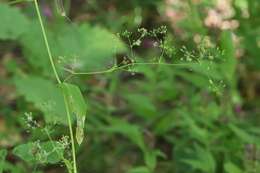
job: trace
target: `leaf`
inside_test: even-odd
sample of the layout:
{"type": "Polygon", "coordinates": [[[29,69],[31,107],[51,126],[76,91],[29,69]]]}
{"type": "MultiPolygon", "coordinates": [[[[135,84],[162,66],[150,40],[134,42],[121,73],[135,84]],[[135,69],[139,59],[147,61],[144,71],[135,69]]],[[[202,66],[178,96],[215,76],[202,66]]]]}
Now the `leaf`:
{"type": "Polygon", "coordinates": [[[104,129],[106,132],[110,132],[117,133],[121,134],[129,139],[136,145],[141,149],[144,155],[144,158],[147,168],[149,168],[149,170],[151,170],[155,169],[157,162],[157,157],[164,157],[164,155],[161,151],[157,150],[153,150],[151,149],[146,145],[145,144],[144,138],[141,130],[137,125],[131,124],[123,120],[117,118],[111,117],[109,120],[110,125],[109,127],[105,127],[104,129]]]}
{"type": "Polygon", "coordinates": [[[64,100],[62,94],[60,90],[55,84],[48,80],[44,79],[40,77],[34,76],[21,77],[15,76],[14,81],[18,94],[22,95],[25,97],[26,101],[33,103],[35,106],[37,108],[43,112],[46,122],[51,123],[58,123],[67,124],[66,114],[65,109],[64,100]]]}
{"type": "MultiPolygon", "coordinates": [[[[242,46],[245,50],[250,58],[246,59],[246,64],[251,68],[258,71],[260,70],[260,57],[259,59],[260,53],[260,48],[258,44],[260,40],[259,34],[260,36],[260,31],[259,27],[255,27],[254,29],[250,27],[248,28],[246,28],[243,32],[243,39],[242,46]]],[[[259,2],[256,2],[256,4],[253,3],[255,1],[248,1],[253,4],[250,5],[249,9],[253,11],[258,12],[258,14],[255,14],[259,16],[259,2]]],[[[251,24],[253,24],[255,20],[251,20],[251,24]]],[[[259,21],[257,25],[259,26],[259,21]]]]}
{"type": "MultiPolygon", "coordinates": [[[[29,31],[24,33],[19,40],[19,41],[22,46],[22,51],[24,56],[33,69],[35,69],[39,70],[45,74],[52,75],[54,75],[53,74],[48,56],[45,44],[43,38],[41,29],[38,21],[32,21],[28,27],[31,29],[29,31]],[[34,39],[37,38],[39,39],[34,39]]],[[[56,48],[53,34],[46,27],[47,37],[50,44],[51,50],[52,52],[54,47],[55,48],[56,48]]],[[[54,56],[54,58],[58,58],[56,57],[54,56]]]]}
{"type": "Polygon", "coordinates": [[[84,131],[85,119],[87,108],[87,107],[82,94],[78,86],[71,84],[67,83],[63,83],[59,85],[61,86],[63,92],[64,92],[66,99],[68,100],[69,108],[71,112],[71,113],[75,115],[77,120],[76,137],[77,141],[79,145],[82,143],[84,136],[84,131]]]}
{"type": "Polygon", "coordinates": [[[180,113],[183,114],[183,122],[185,126],[189,129],[189,135],[193,138],[197,139],[197,140],[202,142],[205,143],[209,140],[209,134],[208,130],[204,127],[204,128],[198,125],[195,120],[194,121],[191,117],[187,116],[187,113],[186,112],[182,112],[182,111],[181,109],[180,113]]]}
{"type": "Polygon", "coordinates": [[[177,73],[176,71],[177,75],[181,76],[183,79],[188,81],[195,86],[199,88],[205,89],[207,85],[208,87],[209,83],[209,79],[204,76],[196,74],[183,71],[177,71],[177,73]]]}
{"type": "Polygon", "coordinates": [[[150,170],[154,170],[156,166],[157,162],[157,153],[153,151],[149,152],[146,152],[145,155],[145,162],[147,166],[150,170]]]}
{"type": "Polygon", "coordinates": [[[125,97],[133,111],[135,111],[137,115],[144,118],[149,119],[156,116],[156,108],[154,104],[152,102],[148,96],[140,94],[126,94],[125,97]]]}
{"type": "Polygon", "coordinates": [[[77,56],[77,64],[81,64],[79,68],[93,70],[98,68],[102,68],[109,63],[111,63],[115,54],[125,51],[126,49],[123,43],[113,34],[103,28],[95,26],[95,27],[85,24],[78,26],[76,25],[72,26],[68,25],[64,25],[63,27],[58,29],[59,35],[58,33],[57,40],[60,52],[57,54],[60,56],[66,57],[71,59],[72,56],[77,56]]]}
{"type": "Polygon", "coordinates": [[[7,150],[3,149],[1,149],[0,152],[0,173],[2,173],[4,168],[5,159],[7,155],[7,150]]]}
{"type": "Polygon", "coordinates": [[[234,78],[237,61],[235,55],[235,50],[234,45],[232,39],[232,33],[229,31],[224,31],[221,36],[221,47],[224,51],[224,56],[223,54],[224,61],[222,64],[222,70],[224,73],[227,79],[233,81],[233,77],[234,78]]]}
{"type": "Polygon", "coordinates": [[[227,173],[242,173],[242,170],[237,166],[231,162],[226,163],[224,165],[224,169],[226,172],[227,173]]]}
{"type": "Polygon", "coordinates": [[[144,158],[146,166],[150,169],[148,170],[154,170],[156,168],[157,162],[157,158],[158,156],[163,157],[165,157],[164,153],[163,153],[159,150],[146,150],[148,151],[144,151],[144,158]]]}
{"type": "Polygon", "coordinates": [[[126,137],[128,138],[143,151],[145,151],[146,147],[144,140],[143,135],[141,130],[137,125],[131,124],[123,120],[115,118],[110,118],[109,122],[110,124],[110,126],[109,127],[105,127],[104,130],[107,132],[117,133],[121,134],[126,137]]]}
{"type": "Polygon", "coordinates": [[[194,168],[194,169],[203,171],[209,173],[214,173],[216,168],[216,165],[215,160],[213,156],[210,151],[201,147],[197,145],[196,144],[194,155],[195,153],[195,157],[191,159],[184,159],[183,162],[188,164],[194,168]]]}
{"type": "Polygon", "coordinates": [[[29,163],[31,162],[35,162],[35,158],[33,148],[34,150],[34,144],[32,143],[26,143],[28,144],[24,144],[18,145],[18,146],[14,148],[13,153],[15,155],[19,157],[25,161],[29,163]]]}
{"type": "Polygon", "coordinates": [[[44,164],[45,163],[49,163],[53,164],[57,163],[63,159],[63,155],[64,149],[58,142],[54,142],[48,141],[49,142],[44,142],[40,143],[36,142],[32,142],[24,144],[19,145],[13,149],[13,154],[17,156],[23,160],[29,163],[40,163],[44,164]]]}
{"type": "Polygon", "coordinates": [[[218,64],[211,61],[203,60],[199,60],[199,62],[193,63],[194,62],[188,63],[184,66],[179,68],[180,69],[188,69],[194,72],[196,72],[196,74],[199,74],[205,77],[214,79],[215,80],[221,80],[223,77],[221,73],[220,74],[219,66],[218,64]]]}
{"type": "Polygon", "coordinates": [[[243,142],[252,144],[253,143],[260,142],[256,140],[258,138],[254,136],[241,129],[236,126],[232,124],[230,124],[229,127],[243,142]]]}
{"type": "Polygon", "coordinates": [[[18,8],[11,7],[3,3],[0,3],[0,14],[1,18],[0,35],[0,39],[4,40],[9,39],[15,39],[19,37],[23,33],[26,31],[28,31],[28,26],[29,22],[25,16],[18,10],[18,8]]]}
{"type": "Polygon", "coordinates": [[[174,114],[170,114],[166,116],[163,116],[160,120],[159,119],[155,125],[155,133],[158,135],[163,135],[167,133],[169,131],[176,126],[176,121],[175,123],[176,115],[174,114]]]}
{"type": "Polygon", "coordinates": [[[243,10],[248,8],[248,4],[247,0],[235,0],[234,5],[242,10],[243,10]]]}
{"type": "Polygon", "coordinates": [[[151,173],[149,169],[148,168],[144,166],[140,166],[140,167],[133,168],[126,172],[129,173],[151,173]]]}
{"type": "MultiPolygon", "coordinates": [[[[47,35],[52,53],[55,61],[58,68],[60,72],[62,71],[64,66],[71,68],[78,71],[82,71],[86,69],[89,71],[100,69],[105,67],[113,62],[115,54],[122,52],[126,50],[125,46],[122,41],[113,34],[106,30],[100,27],[93,27],[87,24],[79,25],[71,25],[63,23],[59,23],[51,28],[46,27],[47,35]]],[[[51,72],[50,69],[50,65],[49,61],[42,36],[41,30],[38,21],[31,22],[30,31],[24,34],[20,41],[23,47],[23,51],[24,55],[32,66],[37,70],[41,69],[47,74],[51,72]],[[34,39],[39,38],[41,39],[34,39]]]]}

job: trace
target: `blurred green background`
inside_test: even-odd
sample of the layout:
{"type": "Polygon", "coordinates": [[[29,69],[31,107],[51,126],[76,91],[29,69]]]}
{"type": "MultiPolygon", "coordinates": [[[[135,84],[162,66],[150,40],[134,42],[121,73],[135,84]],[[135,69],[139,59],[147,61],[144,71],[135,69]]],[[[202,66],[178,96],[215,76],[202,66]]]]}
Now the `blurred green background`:
{"type": "MultiPolygon", "coordinates": [[[[62,79],[78,85],[83,92],[88,106],[86,121],[85,140],[77,149],[79,173],[260,173],[260,167],[260,15],[260,0],[87,0],[41,0],[39,2],[55,62],[62,79]],[[166,64],[187,64],[183,66],[152,65],[136,66],[105,74],[71,76],[68,70],[83,72],[103,71],[116,64],[139,62],[144,63],[157,62],[158,57],[166,64]]],[[[29,156],[20,157],[12,150],[17,146],[33,141],[48,141],[48,137],[38,128],[29,129],[25,121],[25,113],[31,113],[41,126],[48,126],[53,139],[59,140],[69,132],[64,122],[65,114],[59,99],[54,77],[46,51],[33,3],[29,1],[13,1],[1,0],[0,5],[0,173],[26,173],[30,172],[45,173],[66,173],[64,165],[58,163],[54,164],[30,162],[29,156]]]]}

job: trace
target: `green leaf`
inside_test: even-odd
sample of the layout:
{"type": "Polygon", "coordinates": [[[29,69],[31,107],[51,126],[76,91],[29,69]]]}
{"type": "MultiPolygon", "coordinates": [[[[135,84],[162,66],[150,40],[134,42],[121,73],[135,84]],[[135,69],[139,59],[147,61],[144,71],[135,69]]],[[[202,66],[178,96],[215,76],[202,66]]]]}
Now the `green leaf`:
{"type": "Polygon", "coordinates": [[[226,172],[227,173],[242,173],[242,170],[237,166],[231,162],[226,163],[224,164],[224,168],[226,172]]]}
{"type": "MultiPolygon", "coordinates": [[[[19,40],[19,41],[22,46],[22,51],[24,56],[32,67],[34,69],[35,69],[39,70],[45,74],[48,74],[49,76],[53,75],[53,74],[47,52],[45,44],[43,38],[42,33],[39,22],[33,21],[32,21],[28,27],[31,29],[29,31],[24,33],[19,40]]],[[[53,34],[47,29],[46,29],[48,41],[49,41],[51,49],[52,52],[54,47],[55,48],[56,48],[53,34]]],[[[58,57],[53,57],[56,58],[58,57]]]]}
{"type": "Polygon", "coordinates": [[[140,94],[129,94],[125,95],[125,97],[128,102],[130,107],[135,111],[138,116],[148,119],[155,117],[157,114],[156,108],[155,106],[149,97],[149,96],[144,95],[140,94]]]}
{"type": "Polygon", "coordinates": [[[148,151],[144,151],[144,158],[146,166],[150,169],[148,170],[154,170],[156,168],[157,162],[157,158],[158,156],[163,157],[165,157],[164,153],[163,153],[159,150],[146,150],[148,151]]]}
{"type": "Polygon", "coordinates": [[[229,31],[224,31],[221,36],[221,48],[222,48],[224,52],[223,59],[224,57],[224,61],[222,65],[222,70],[225,75],[225,77],[229,80],[233,80],[235,73],[237,61],[235,55],[235,50],[234,45],[232,39],[232,33],[229,31]]]}
{"type": "Polygon", "coordinates": [[[7,155],[7,150],[3,149],[1,149],[0,152],[0,173],[2,173],[4,168],[5,159],[7,155]]]}
{"type": "Polygon", "coordinates": [[[209,79],[207,77],[193,73],[191,73],[183,71],[177,71],[177,73],[176,71],[177,75],[181,76],[183,79],[188,81],[195,86],[199,88],[206,89],[204,88],[208,88],[209,87],[205,87],[209,85],[209,79]]]}
{"type": "Polygon", "coordinates": [[[199,74],[207,78],[211,78],[215,80],[220,80],[224,78],[220,72],[219,66],[218,64],[211,61],[205,60],[199,60],[199,62],[193,63],[194,62],[188,63],[184,66],[179,68],[180,69],[188,69],[194,72],[196,72],[196,74],[199,74]]]}
{"type": "Polygon", "coordinates": [[[35,106],[37,108],[43,112],[46,122],[51,123],[58,123],[67,124],[66,114],[65,109],[64,101],[61,90],[53,83],[51,81],[44,79],[40,77],[33,76],[21,77],[15,76],[14,81],[18,94],[23,95],[27,101],[33,103],[35,106]]]}
{"type": "Polygon", "coordinates": [[[256,139],[258,138],[250,134],[244,130],[243,130],[236,126],[232,124],[230,124],[229,127],[242,141],[246,143],[250,143],[250,144],[258,142],[258,143],[260,142],[256,139]]]}
{"type": "Polygon", "coordinates": [[[103,129],[107,132],[117,133],[121,134],[129,139],[143,151],[146,149],[146,146],[144,141],[143,134],[141,130],[137,125],[131,124],[123,120],[117,118],[113,118],[111,117],[109,121],[110,125],[109,127],[106,127],[103,129]]]}
{"type": "Polygon", "coordinates": [[[196,144],[195,151],[195,157],[191,159],[184,159],[183,162],[188,164],[194,168],[194,169],[203,171],[209,173],[214,173],[216,168],[216,165],[215,160],[213,156],[210,151],[197,145],[196,144]]]}
{"type": "Polygon", "coordinates": [[[15,155],[19,157],[25,161],[29,163],[31,162],[35,162],[34,149],[34,144],[32,143],[26,143],[28,144],[24,144],[18,145],[18,146],[14,148],[13,153],[15,155]]]}
{"type": "Polygon", "coordinates": [[[77,120],[76,137],[77,141],[79,145],[82,143],[84,136],[84,129],[87,106],[84,99],[82,94],[78,86],[72,84],[66,83],[64,83],[60,84],[60,85],[65,96],[68,101],[69,107],[70,112],[75,115],[77,120]]]}
{"type": "MultiPolygon", "coordinates": [[[[78,71],[82,71],[86,69],[89,71],[104,69],[107,65],[112,63],[114,59],[114,55],[118,53],[122,52],[126,50],[125,46],[122,41],[113,34],[106,30],[100,27],[93,27],[87,24],[79,25],[71,25],[63,23],[59,23],[51,28],[47,27],[47,35],[53,56],[55,60],[57,66],[60,72],[62,71],[64,66],[71,68],[78,71]]],[[[26,32],[21,39],[21,43],[23,47],[23,51],[24,55],[32,66],[36,69],[42,69],[46,74],[50,73],[50,66],[49,59],[45,57],[47,57],[47,52],[45,48],[44,42],[41,35],[41,30],[38,21],[31,22],[30,31],[26,32]],[[34,39],[39,38],[41,39],[34,39]]]]}
{"type": "Polygon", "coordinates": [[[126,172],[129,173],[151,173],[149,169],[148,168],[144,166],[140,166],[140,167],[133,168],[126,172]]]}
{"type": "Polygon", "coordinates": [[[180,111],[183,115],[183,125],[185,125],[189,130],[189,135],[193,138],[197,139],[197,140],[202,142],[205,143],[209,140],[209,134],[208,130],[204,127],[204,128],[198,125],[198,123],[195,123],[197,122],[190,117],[186,115],[189,115],[185,112],[180,111]]]}
{"type": "Polygon", "coordinates": [[[246,0],[235,0],[234,5],[241,9],[242,10],[249,8],[248,7],[248,1],[246,0]]]}
{"type": "Polygon", "coordinates": [[[114,59],[113,56],[118,53],[126,50],[124,44],[113,34],[103,28],[95,26],[95,27],[85,24],[78,26],[76,25],[72,26],[68,25],[64,25],[62,28],[58,28],[57,32],[58,32],[57,40],[59,48],[58,56],[62,56],[70,59],[76,56],[76,64],[81,65],[77,68],[84,69],[93,70],[99,68],[103,68],[114,59]]]}
{"type": "Polygon", "coordinates": [[[1,18],[0,33],[0,39],[4,40],[9,39],[15,39],[19,37],[23,33],[26,31],[28,31],[28,25],[29,23],[27,19],[18,9],[18,8],[11,7],[3,3],[0,3],[0,14],[1,18]]]}
{"type": "Polygon", "coordinates": [[[176,116],[175,114],[170,114],[166,116],[164,116],[159,120],[156,122],[155,127],[155,133],[158,135],[163,135],[165,134],[177,125],[175,122],[176,116]]]}
{"type": "Polygon", "coordinates": [[[36,142],[32,142],[24,144],[22,144],[14,148],[13,153],[13,154],[17,156],[23,160],[29,163],[40,163],[44,164],[45,163],[49,163],[53,164],[57,163],[63,159],[63,155],[64,149],[58,142],[53,142],[50,141],[46,142],[41,142],[43,143],[36,142]]]}

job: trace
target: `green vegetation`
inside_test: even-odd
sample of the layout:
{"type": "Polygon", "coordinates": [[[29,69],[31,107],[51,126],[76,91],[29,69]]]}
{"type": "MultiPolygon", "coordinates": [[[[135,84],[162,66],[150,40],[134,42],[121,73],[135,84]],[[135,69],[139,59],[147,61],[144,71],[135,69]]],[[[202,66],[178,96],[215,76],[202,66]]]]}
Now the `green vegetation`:
{"type": "Polygon", "coordinates": [[[126,2],[118,0],[55,0],[51,1],[35,0],[1,0],[0,5],[0,151],[0,173],[151,173],[258,173],[260,169],[260,125],[259,121],[260,105],[259,89],[260,85],[260,1],[252,0],[130,0],[126,2]]]}

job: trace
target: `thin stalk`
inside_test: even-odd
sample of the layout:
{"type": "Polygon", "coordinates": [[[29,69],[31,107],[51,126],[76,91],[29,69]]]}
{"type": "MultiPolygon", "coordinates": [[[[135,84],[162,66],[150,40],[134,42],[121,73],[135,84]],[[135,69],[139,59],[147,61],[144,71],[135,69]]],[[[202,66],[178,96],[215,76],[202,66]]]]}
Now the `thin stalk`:
{"type": "Polygon", "coordinates": [[[36,0],[34,0],[35,6],[39,21],[41,26],[42,32],[44,39],[44,40],[48,54],[50,62],[51,62],[51,65],[55,75],[56,79],[59,84],[61,84],[61,81],[57,72],[54,62],[52,54],[50,48],[47,37],[45,27],[44,27],[41,15],[39,8],[38,1],[36,0]]]}
{"type": "Polygon", "coordinates": [[[67,99],[64,93],[63,94],[65,105],[66,111],[68,123],[69,124],[69,128],[71,139],[72,154],[73,160],[73,167],[74,173],[77,173],[77,169],[75,149],[75,144],[74,140],[73,133],[71,118],[69,112],[69,107],[67,99]]]}
{"type": "Polygon", "coordinates": [[[155,65],[162,66],[181,66],[179,67],[185,66],[183,67],[194,64],[192,63],[177,63],[179,64],[165,63],[150,62],[146,63],[140,63],[136,62],[138,63],[132,63],[116,67],[112,67],[106,70],[100,71],[83,72],[76,72],[70,69],[64,68],[64,70],[68,72],[72,75],[91,75],[102,74],[109,73],[124,69],[125,68],[133,66],[154,66],[152,65],[157,66],[155,65]]]}
{"type": "Polygon", "coordinates": [[[12,1],[7,4],[11,5],[23,2],[29,2],[34,0],[14,0],[12,1]]]}
{"type": "Polygon", "coordinates": [[[77,75],[93,75],[104,74],[111,73],[116,71],[123,70],[128,67],[135,66],[149,65],[151,66],[155,65],[170,66],[178,66],[180,67],[185,66],[183,67],[193,64],[191,63],[180,63],[176,64],[156,62],[150,62],[146,63],[133,63],[120,66],[114,66],[106,70],[99,71],[83,72],[76,72],[70,69],[66,68],[64,68],[64,70],[70,73],[69,76],[64,79],[64,82],[72,78],[77,75]]]}
{"type": "MultiPolygon", "coordinates": [[[[34,0],[34,2],[36,10],[40,24],[42,31],[42,32],[44,39],[45,45],[48,53],[49,59],[51,63],[52,68],[56,78],[57,82],[60,84],[62,83],[56,69],[53,58],[50,48],[49,43],[47,37],[46,31],[42,20],[41,14],[39,8],[38,1],[36,0],[34,0]]],[[[71,143],[72,150],[73,164],[73,172],[76,173],[77,173],[76,155],[75,148],[74,138],[72,126],[72,122],[70,116],[68,102],[63,92],[65,107],[66,109],[67,119],[69,127],[71,143]]]]}

